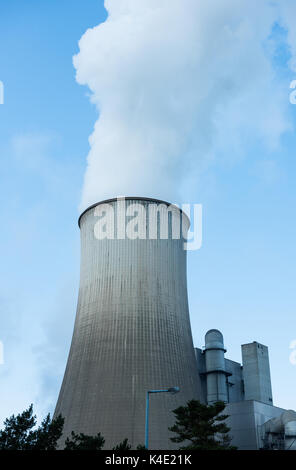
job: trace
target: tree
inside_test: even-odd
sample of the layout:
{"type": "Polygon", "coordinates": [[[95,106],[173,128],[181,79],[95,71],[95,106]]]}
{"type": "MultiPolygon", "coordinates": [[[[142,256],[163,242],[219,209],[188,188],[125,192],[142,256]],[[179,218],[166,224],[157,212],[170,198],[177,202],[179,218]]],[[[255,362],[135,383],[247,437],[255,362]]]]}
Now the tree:
{"type": "Polygon", "coordinates": [[[104,447],[105,440],[99,432],[96,436],[91,436],[83,434],[84,433],[77,434],[72,431],[71,434],[71,439],[68,437],[65,442],[64,450],[100,450],[104,447]]]}
{"type": "Polygon", "coordinates": [[[58,441],[62,435],[64,423],[64,418],[60,415],[52,421],[50,419],[50,414],[49,413],[45,419],[42,422],[40,427],[35,431],[34,430],[35,436],[35,445],[33,450],[56,450],[58,441]]]}
{"type": "Polygon", "coordinates": [[[112,450],[117,451],[126,451],[131,450],[131,446],[132,445],[128,444],[128,440],[126,437],[124,440],[114,447],[113,448],[112,450]]]}
{"type": "Polygon", "coordinates": [[[145,445],[141,444],[138,444],[136,448],[136,450],[147,451],[147,447],[146,449],[145,445]]]}
{"type": "Polygon", "coordinates": [[[62,434],[64,419],[60,416],[53,420],[50,419],[49,413],[37,429],[34,429],[38,420],[34,414],[33,416],[33,405],[31,404],[29,408],[16,416],[13,415],[4,421],[4,429],[0,431],[0,450],[55,450],[57,446],[57,442],[62,434]]]}
{"type": "Polygon", "coordinates": [[[186,441],[191,442],[186,446],[180,449],[217,450],[224,449],[236,449],[230,445],[231,439],[227,433],[231,430],[223,421],[229,416],[220,414],[226,406],[222,401],[208,406],[201,403],[197,400],[191,400],[186,405],[173,410],[176,417],[176,423],[169,430],[177,434],[177,436],[170,438],[172,442],[179,443],[186,441]]]}

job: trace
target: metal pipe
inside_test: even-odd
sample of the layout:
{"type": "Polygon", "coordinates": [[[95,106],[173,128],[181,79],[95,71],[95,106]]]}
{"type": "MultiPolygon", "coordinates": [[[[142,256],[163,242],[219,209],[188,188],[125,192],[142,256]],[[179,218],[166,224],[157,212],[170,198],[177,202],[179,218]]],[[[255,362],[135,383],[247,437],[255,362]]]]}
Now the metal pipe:
{"type": "Polygon", "coordinates": [[[145,426],[145,447],[148,451],[149,441],[149,394],[152,393],[158,393],[167,392],[173,394],[177,393],[180,391],[179,387],[171,387],[167,389],[155,390],[148,390],[146,394],[146,407],[145,426]]]}

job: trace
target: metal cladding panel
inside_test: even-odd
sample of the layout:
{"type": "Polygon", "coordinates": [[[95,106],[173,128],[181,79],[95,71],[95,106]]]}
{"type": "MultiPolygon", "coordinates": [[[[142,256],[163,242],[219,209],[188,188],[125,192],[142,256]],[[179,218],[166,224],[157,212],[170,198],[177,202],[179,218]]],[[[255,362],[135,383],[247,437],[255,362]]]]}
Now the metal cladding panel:
{"type": "Polygon", "coordinates": [[[230,428],[229,434],[232,438],[231,444],[235,446],[240,450],[257,450],[263,447],[263,443],[262,438],[264,434],[262,431],[262,425],[272,418],[279,416],[285,410],[264,403],[252,400],[246,400],[226,405],[225,413],[229,416],[226,421],[226,423],[230,428]]]}
{"type": "Polygon", "coordinates": [[[228,386],[229,403],[236,402],[244,400],[243,385],[243,379],[242,368],[241,364],[231,360],[225,358],[225,364],[226,370],[230,375],[227,380],[228,386]]]}
{"type": "Polygon", "coordinates": [[[201,401],[205,403],[207,402],[207,377],[205,373],[206,372],[205,361],[205,356],[201,348],[195,348],[195,353],[197,364],[197,371],[199,375],[200,379],[202,396],[202,400],[201,401]]]}
{"type": "MultiPolygon", "coordinates": [[[[167,449],[175,447],[169,439],[168,427],[174,423],[174,415],[170,411],[192,399],[201,399],[200,385],[193,345],[188,308],[186,276],[186,252],[183,248],[184,239],[160,239],[159,232],[156,239],[97,239],[94,235],[94,226],[98,219],[95,215],[96,207],[91,207],[80,220],[81,234],[81,274],[78,305],[72,342],[63,382],[54,416],[61,414],[65,417],[64,438],[73,431],[92,435],[101,432],[106,441],[105,448],[109,449],[127,437],[133,447],[144,443],[145,415],[145,400],[147,390],[180,386],[180,393],[173,395],[166,393],[150,395],[150,418],[149,447],[153,449],[167,449]]],[[[135,202],[147,208],[152,201],[139,199],[135,202]]],[[[117,201],[111,201],[111,205],[116,215],[119,207],[117,201]]],[[[173,211],[171,221],[178,213],[173,211]]],[[[133,201],[126,200],[127,206],[133,201]]]]}

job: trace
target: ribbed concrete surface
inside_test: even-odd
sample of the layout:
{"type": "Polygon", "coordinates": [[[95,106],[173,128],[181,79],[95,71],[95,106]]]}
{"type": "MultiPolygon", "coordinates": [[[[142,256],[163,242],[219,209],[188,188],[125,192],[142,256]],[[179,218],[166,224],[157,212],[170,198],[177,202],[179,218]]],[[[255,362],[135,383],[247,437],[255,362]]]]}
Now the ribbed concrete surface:
{"type": "MultiPolygon", "coordinates": [[[[72,342],[65,374],[56,409],[55,415],[61,413],[65,418],[64,438],[73,430],[93,435],[100,431],[106,439],[105,448],[109,449],[127,437],[134,447],[144,443],[145,411],[146,390],[179,386],[181,393],[173,396],[167,393],[153,394],[150,398],[150,449],[168,449],[174,447],[169,439],[168,427],[174,422],[171,410],[193,398],[200,398],[200,386],[193,346],[188,309],[186,277],[186,253],[183,249],[183,240],[166,239],[144,240],[97,240],[94,235],[94,225],[98,219],[95,215],[95,206],[84,213],[80,220],[81,234],[81,276],[77,312],[72,342]]],[[[147,208],[152,201],[141,199],[135,201],[127,200],[126,204],[137,202],[147,208]]],[[[116,214],[118,205],[114,200],[112,204],[116,214]]]]}

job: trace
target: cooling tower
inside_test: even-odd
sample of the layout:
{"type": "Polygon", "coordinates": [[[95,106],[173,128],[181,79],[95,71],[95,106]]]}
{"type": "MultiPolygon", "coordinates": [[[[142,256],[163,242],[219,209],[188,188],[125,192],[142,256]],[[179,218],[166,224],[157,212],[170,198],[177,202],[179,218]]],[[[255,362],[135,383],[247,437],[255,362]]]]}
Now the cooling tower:
{"type": "Polygon", "coordinates": [[[169,449],[174,447],[169,438],[173,435],[167,429],[175,422],[172,410],[193,398],[200,399],[200,386],[193,346],[188,307],[186,273],[186,253],[182,236],[177,238],[174,232],[183,223],[187,232],[190,220],[175,206],[171,206],[166,202],[145,198],[127,198],[122,200],[113,199],[95,204],[82,213],[79,220],[81,235],[81,266],[78,305],[72,341],[65,373],[54,416],[61,414],[65,419],[63,440],[72,432],[94,435],[101,432],[106,442],[104,448],[110,449],[127,437],[133,448],[145,442],[145,403],[147,390],[180,387],[179,394],[159,393],[150,394],[149,429],[149,449],[169,449]],[[160,218],[168,214],[168,237],[161,228],[160,218]],[[156,231],[152,223],[155,213],[158,218],[156,231]],[[136,222],[135,214],[141,215],[142,219],[136,222]]]}

